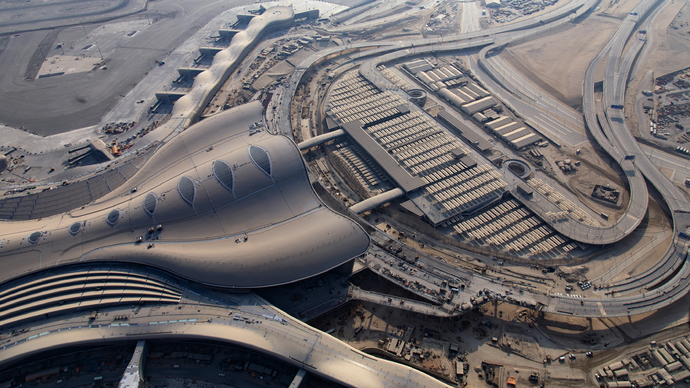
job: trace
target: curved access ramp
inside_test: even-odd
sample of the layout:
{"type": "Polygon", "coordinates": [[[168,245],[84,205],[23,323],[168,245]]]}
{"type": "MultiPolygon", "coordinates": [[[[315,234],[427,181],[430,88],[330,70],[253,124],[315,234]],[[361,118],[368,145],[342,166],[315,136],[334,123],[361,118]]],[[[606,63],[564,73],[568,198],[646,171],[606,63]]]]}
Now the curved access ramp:
{"type": "MultiPolygon", "coordinates": [[[[632,36],[638,26],[636,22],[641,17],[647,17],[645,23],[639,28],[648,29],[654,17],[661,10],[663,1],[642,3],[635,11],[638,15],[628,15],[629,23],[623,23],[612,40],[609,50],[609,59],[606,70],[604,82],[604,98],[595,106],[598,122],[601,129],[612,144],[634,160],[634,165],[659,192],[671,211],[675,235],[684,230],[690,210],[690,202],[676,186],[661,173],[642,150],[627,126],[622,110],[614,107],[623,105],[626,85],[633,62],[646,42],[644,38],[632,36]],[[624,46],[631,37],[637,38],[621,60],[624,46]]],[[[648,289],[656,286],[664,279],[674,274],[678,267],[685,259],[684,244],[676,239],[662,259],[646,272],[626,280],[611,284],[612,289],[620,291],[628,290],[630,286],[644,280],[648,289]]]]}
{"type": "MultiPolygon", "coordinates": [[[[643,176],[637,171],[631,161],[625,161],[625,156],[617,149],[611,146],[606,138],[600,133],[593,133],[593,136],[600,146],[619,163],[628,180],[630,195],[630,200],[624,214],[610,227],[602,227],[587,225],[571,218],[562,219],[557,222],[545,220],[553,229],[573,240],[589,244],[601,245],[613,243],[621,240],[637,228],[646,214],[648,198],[647,186],[643,176]]],[[[510,36],[497,41],[494,45],[484,47],[479,54],[479,64],[498,84],[516,96],[525,94],[512,84],[487,56],[489,52],[516,40],[525,38],[525,36],[516,37],[510,36]]],[[[549,25],[533,29],[527,36],[547,31],[552,28],[571,21],[567,19],[561,19],[549,25]]],[[[535,201],[531,201],[517,196],[520,201],[538,214],[544,213],[548,210],[537,205],[535,201]]],[[[577,10],[576,18],[590,10],[598,2],[589,0],[584,6],[577,10]]],[[[534,192],[535,196],[543,203],[548,204],[548,199],[543,197],[540,193],[534,192]]],[[[533,93],[542,93],[535,89],[533,93]]],[[[588,112],[585,108],[585,117],[588,112]]],[[[555,207],[553,211],[559,211],[555,207]]],[[[591,86],[593,91],[593,82],[591,86]]]]}
{"type": "MultiPolygon", "coordinates": [[[[148,314],[131,315],[127,323],[113,323],[109,320],[88,321],[88,316],[74,317],[70,320],[49,320],[40,327],[32,328],[0,346],[0,368],[44,352],[74,346],[102,346],[106,343],[146,339],[181,341],[187,340],[220,342],[244,347],[306,370],[310,373],[347,387],[385,387],[440,388],[449,386],[424,373],[405,365],[370,356],[329,335],[317,330],[273,307],[269,303],[252,293],[241,294],[242,302],[228,304],[227,299],[202,290],[196,290],[202,292],[192,300],[187,300],[171,313],[164,313],[163,309],[151,310],[148,314]]],[[[120,310],[125,313],[132,311],[129,305],[120,310]]],[[[108,314],[117,315],[119,310],[110,309],[108,314]]]]}

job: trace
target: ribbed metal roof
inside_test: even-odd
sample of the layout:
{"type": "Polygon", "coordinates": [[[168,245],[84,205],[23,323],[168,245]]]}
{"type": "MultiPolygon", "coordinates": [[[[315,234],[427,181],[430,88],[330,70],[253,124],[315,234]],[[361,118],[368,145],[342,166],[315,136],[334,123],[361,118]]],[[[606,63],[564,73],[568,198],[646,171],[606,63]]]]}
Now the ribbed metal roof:
{"type": "Polygon", "coordinates": [[[256,146],[250,146],[249,149],[250,156],[255,165],[261,169],[265,173],[271,177],[271,161],[269,156],[266,150],[260,147],[256,146]]]}
{"type": "Polygon", "coordinates": [[[70,234],[75,235],[80,232],[82,226],[81,222],[75,222],[70,226],[69,231],[70,234]]]}
{"type": "Polygon", "coordinates": [[[116,224],[120,217],[120,212],[118,209],[114,209],[107,215],[106,222],[112,226],[116,224]]]}
{"type": "Polygon", "coordinates": [[[42,235],[42,232],[38,231],[34,232],[29,236],[28,241],[32,244],[36,244],[40,239],[42,235]]]}
{"type": "Polygon", "coordinates": [[[220,160],[216,160],[213,164],[212,170],[214,175],[221,185],[225,187],[227,190],[232,191],[234,186],[234,174],[232,169],[230,165],[225,162],[220,160]]]}
{"type": "Polygon", "coordinates": [[[157,207],[158,199],[155,193],[148,193],[145,198],[144,200],[144,204],[143,206],[145,211],[152,217],[157,207]]]}
{"type": "Polygon", "coordinates": [[[183,200],[184,200],[191,205],[193,205],[196,194],[196,187],[192,179],[186,176],[182,176],[178,182],[178,191],[183,200]]]}

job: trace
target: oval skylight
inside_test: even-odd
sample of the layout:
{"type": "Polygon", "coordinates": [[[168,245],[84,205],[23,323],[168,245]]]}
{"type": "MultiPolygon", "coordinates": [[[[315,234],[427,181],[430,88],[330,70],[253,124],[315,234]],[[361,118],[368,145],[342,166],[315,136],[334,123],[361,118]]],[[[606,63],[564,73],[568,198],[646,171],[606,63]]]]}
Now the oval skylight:
{"type": "Polygon", "coordinates": [[[120,217],[120,212],[118,209],[114,209],[107,215],[106,222],[112,226],[114,226],[118,221],[120,217]]]}
{"type": "Polygon", "coordinates": [[[178,182],[178,192],[182,198],[184,200],[191,205],[193,205],[196,194],[196,187],[192,179],[183,175],[178,182]]]}
{"type": "Polygon", "coordinates": [[[29,236],[28,241],[32,244],[36,244],[40,239],[42,235],[42,232],[38,231],[34,232],[29,236]]]}
{"type": "Polygon", "coordinates": [[[249,152],[250,156],[255,165],[265,173],[270,176],[272,172],[272,167],[270,158],[266,150],[260,147],[256,146],[249,146],[249,152]]]}
{"type": "Polygon", "coordinates": [[[74,222],[69,228],[69,233],[73,235],[75,235],[81,231],[82,224],[80,223],[82,222],[74,222]]]}
{"type": "Polygon", "coordinates": [[[214,175],[220,184],[228,190],[232,192],[234,185],[234,174],[232,169],[230,165],[224,161],[216,160],[213,164],[212,170],[214,175]]]}
{"type": "Polygon", "coordinates": [[[148,193],[145,198],[144,200],[144,204],[143,206],[145,211],[152,217],[157,207],[158,200],[157,196],[153,193],[148,193]]]}

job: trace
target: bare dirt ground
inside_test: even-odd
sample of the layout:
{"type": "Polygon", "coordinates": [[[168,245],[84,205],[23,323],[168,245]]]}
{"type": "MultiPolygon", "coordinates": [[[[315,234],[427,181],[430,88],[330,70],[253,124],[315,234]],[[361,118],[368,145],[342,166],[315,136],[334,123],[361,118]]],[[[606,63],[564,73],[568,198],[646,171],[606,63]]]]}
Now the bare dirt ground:
{"type": "Polygon", "coordinates": [[[439,319],[406,312],[390,307],[357,302],[344,305],[325,317],[309,322],[312,326],[324,330],[334,329],[332,335],[359,349],[379,347],[379,341],[391,336],[403,337],[410,326],[414,324],[414,330],[410,338],[411,342],[417,343],[421,348],[431,351],[433,356],[422,362],[413,362],[416,366],[430,369],[446,376],[454,369],[454,357],[446,358],[449,343],[459,344],[459,356],[465,357],[470,367],[467,377],[467,386],[480,387],[486,384],[480,376],[482,361],[504,366],[505,372],[526,379],[530,373],[537,371],[554,387],[570,386],[577,381],[582,381],[584,375],[581,371],[572,369],[568,363],[543,366],[542,361],[546,354],[554,358],[572,351],[576,351],[576,347],[569,347],[563,351],[563,345],[547,337],[536,324],[536,312],[521,307],[501,302],[485,304],[479,311],[467,313],[457,318],[439,319]],[[490,322],[490,326],[483,323],[486,319],[490,322]],[[355,332],[358,327],[362,327],[360,333],[355,332]],[[496,337],[496,344],[491,340],[496,337]]]}
{"type": "Polygon", "coordinates": [[[502,59],[544,91],[565,104],[576,109],[580,108],[582,101],[582,81],[588,65],[613,34],[617,26],[618,21],[603,17],[591,16],[576,25],[571,25],[557,33],[538,37],[528,42],[508,46],[500,55],[502,59]]]}
{"type": "MultiPolygon", "coordinates": [[[[599,284],[622,280],[645,271],[657,262],[667,250],[672,240],[673,235],[670,221],[659,205],[654,201],[650,199],[648,210],[646,216],[636,230],[608,250],[604,252],[595,259],[582,265],[589,269],[587,276],[589,280],[595,280],[610,271],[615,275],[612,279],[605,281],[597,281],[599,284]]],[[[559,283],[557,287],[564,286],[559,283]]]]}
{"type": "Polygon", "coordinates": [[[58,55],[46,59],[38,72],[38,76],[62,72],[69,74],[94,70],[94,66],[95,66],[103,61],[98,57],[90,57],[68,56],[70,55],[62,56],[58,55]]]}
{"type": "Polygon", "coordinates": [[[611,167],[615,164],[611,158],[598,152],[590,144],[585,144],[576,149],[566,146],[559,149],[554,147],[541,148],[540,152],[544,155],[544,164],[549,164],[551,168],[547,170],[549,176],[563,183],[588,207],[598,213],[605,212],[609,217],[608,221],[597,217],[595,221],[604,224],[611,224],[617,221],[627,208],[629,200],[629,193],[626,183],[621,177],[622,172],[611,167]],[[620,191],[622,197],[617,205],[609,204],[592,199],[591,194],[596,184],[610,187],[620,191]],[[565,173],[559,169],[556,163],[565,159],[580,162],[575,173],[565,173]],[[578,156],[577,149],[581,150],[578,156]]]}
{"type": "MultiPolygon", "coordinates": [[[[509,25],[524,21],[530,18],[537,18],[545,14],[567,5],[572,1],[570,0],[564,1],[558,1],[555,5],[549,6],[542,10],[529,15],[526,17],[520,17],[511,22],[505,23],[497,23],[493,22],[489,24],[487,21],[488,18],[482,18],[481,21],[482,29],[495,28],[501,26],[509,25]]],[[[484,3],[482,0],[482,6],[484,3]]]]}
{"type": "Polygon", "coordinates": [[[690,62],[690,36],[689,32],[690,14],[690,4],[682,1],[675,1],[667,4],[659,13],[647,34],[647,42],[640,55],[639,61],[634,69],[634,73],[628,85],[626,97],[627,107],[632,110],[627,115],[629,119],[629,124],[634,133],[639,133],[639,124],[637,120],[638,115],[634,112],[635,106],[635,99],[640,90],[653,90],[653,78],[687,67],[690,62]]]}
{"type": "MultiPolygon", "coordinates": [[[[538,372],[550,386],[572,386],[577,383],[594,383],[589,375],[593,368],[605,361],[609,363],[634,347],[647,346],[651,338],[659,341],[686,333],[689,313],[687,308],[678,308],[688,304],[690,296],[686,297],[678,303],[652,313],[622,318],[585,319],[551,314],[540,314],[522,307],[502,302],[492,302],[482,306],[479,311],[470,312],[456,318],[442,319],[428,317],[403,311],[390,307],[357,302],[346,304],[327,315],[309,323],[322,330],[334,329],[332,335],[360,349],[379,347],[379,341],[391,336],[403,337],[410,325],[416,325],[410,339],[424,348],[446,347],[448,343],[458,343],[461,353],[471,367],[467,377],[468,386],[484,386],[480,364],[486,362],[503,365],[502,373],[525,377],[534,372],[538,372]],[[423,333],[427,330],[437,333],[438,338],[432,342],[423,333]],[[557,361],[558,357],[575,353],[576,360],[557,361]],[[594,359],[583,356],[585,351],[594,351],[594,359]],[[544,364],[543,359],[548,356],[555,361],[544,364]],[[491,321],[491,326],[484,324],[484,320],[491,321]],[[595,343],[589,344],[592,337],[595,343]]],[[[446,357],[440,355],[425,365],[443,374],[453,366],[446,357]]]]}

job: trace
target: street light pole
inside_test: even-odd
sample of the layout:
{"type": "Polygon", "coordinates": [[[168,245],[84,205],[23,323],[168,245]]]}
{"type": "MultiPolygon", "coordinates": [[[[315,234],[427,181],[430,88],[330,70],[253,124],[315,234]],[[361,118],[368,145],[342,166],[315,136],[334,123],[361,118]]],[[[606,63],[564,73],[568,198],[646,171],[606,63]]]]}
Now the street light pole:
{"type": "Polygon", "coordinates": [[[96,41],[95,44],[99,52],[100,56],[102,60],[104,59],[101,51],[96,41]]]}
{"type": "Polygon", "coordinates": [[[80,22],[82,29],[82,30],[84,33],[86,38],[88,39],[88,36],[85,30],[85,28],[83,23],[80,18],[80,22]]]}

